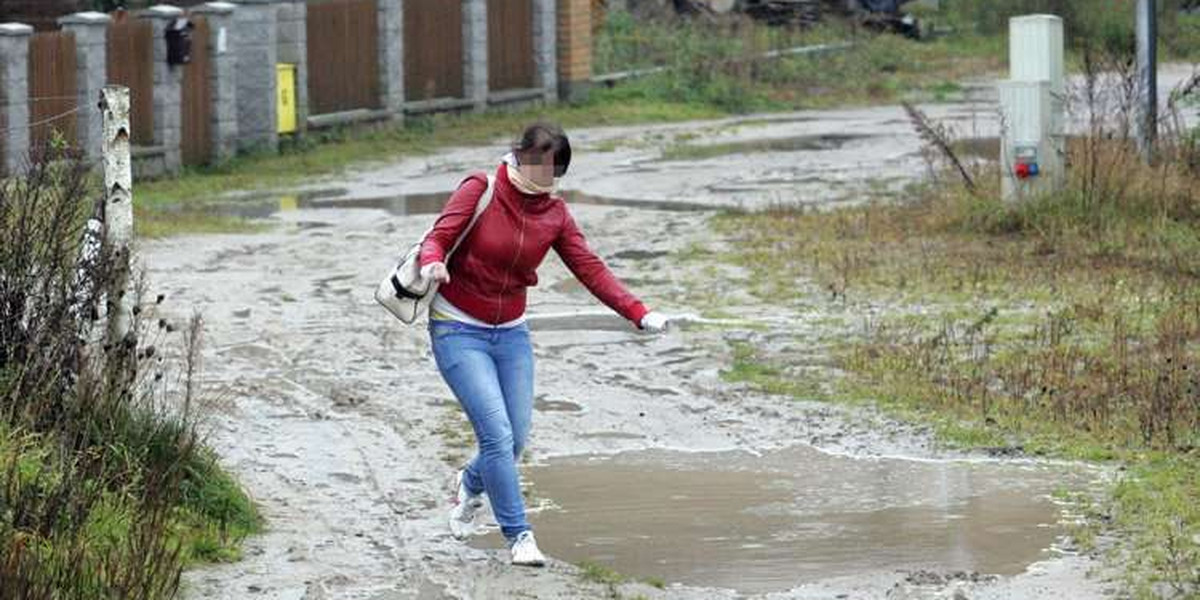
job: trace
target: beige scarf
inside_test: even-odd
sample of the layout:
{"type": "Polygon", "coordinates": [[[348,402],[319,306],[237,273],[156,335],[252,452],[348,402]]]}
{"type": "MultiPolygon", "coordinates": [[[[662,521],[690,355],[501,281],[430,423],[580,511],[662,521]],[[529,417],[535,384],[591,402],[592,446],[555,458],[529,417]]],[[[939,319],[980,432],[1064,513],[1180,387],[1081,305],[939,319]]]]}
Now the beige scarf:
{"type": "Polygon", "coordinates": [[[514,155],[511,153],[506,155],[502,160],[508,166],[507,171],[508,177],[511,183],[521,192],[528,195],[537,195],[550,194],[554,193],[556,185],[553,183],[547,186],[540,185],[524,175],[520,170],[514,155]]]}

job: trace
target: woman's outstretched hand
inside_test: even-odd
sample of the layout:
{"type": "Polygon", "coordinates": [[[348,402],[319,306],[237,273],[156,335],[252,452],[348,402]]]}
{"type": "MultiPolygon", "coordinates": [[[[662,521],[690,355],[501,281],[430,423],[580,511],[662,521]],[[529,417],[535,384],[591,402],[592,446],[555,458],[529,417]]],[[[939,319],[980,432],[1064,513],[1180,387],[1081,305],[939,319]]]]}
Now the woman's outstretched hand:
{"type": "Polygon", "coordinates": [[[430,280],[440,283],[449,283],[450,276],[444,262],[434,262],[425,265],[421,268],[420,273],[423,279],[430,280]]]}
{"type": "Polygon", "coordinates": [[[661,333],[666,331],[670,319],[665,315],[656,311],[652,311],[645,314],[641,320],[640,325],[644,330],[653,333],[661,333]]]}

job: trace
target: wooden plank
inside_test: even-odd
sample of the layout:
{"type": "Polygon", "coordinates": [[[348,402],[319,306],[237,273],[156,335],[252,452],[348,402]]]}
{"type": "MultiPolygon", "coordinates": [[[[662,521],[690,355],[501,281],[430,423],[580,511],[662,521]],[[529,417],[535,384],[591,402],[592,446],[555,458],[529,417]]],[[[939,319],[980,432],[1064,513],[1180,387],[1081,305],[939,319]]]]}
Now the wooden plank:
{"type": "Polygon", "coordinates": [[[533,88],[535,79],[535,65],[533,31],[533,0],[488,0],[488,27],[489,89],[495,91],[533,88]]]}
{"type": "Polygon", "coordinates": [[[208,163],[212,154],[211,131],[212,110],[211,65],[209,54],[210,28],[204,16],[193,15],[191,18],[195,28],[192,33],[192,53],[190,63],[184,66],[181,100],[181,152],[183,163],[187,165],[198,165],[208,163]]]}
{"type": "Polygon", "coordinates": [[[35,153],[45,148],[46,144],[59,137],[70,146],[76,143],[76,116],[74,112],[77,108],[75,37],[71,32],[45,32],[34,34],[30,40],[28,63],[29,70],[30,130],[30,140],[35,153]]]}
{"type": "Polygon", "coordinates": [[[462,98],[464,94],[463,69],[462,3],[454,0],[405,0],[404,25],[405,92],[407,101],[418,101],[439,98],[462,98]]]}
{"type": "Polygon", "coordinates": [[[149,21],[127,18],[110,25],[107,36],[107,83],[127,86],[131,92],[131,114],[132,142],[137,145],[154,145],[153,80],[153,28],[149,21]]]}
{"type": "Polygon", "coordinates": [[[307,50],[309,103],[313,114],[334,113],[363,108],[376,108],[380,106],[378,72],[378,28],[376,0],[333,0],[309,5],[307,23],[308,46],[307,50]]]}

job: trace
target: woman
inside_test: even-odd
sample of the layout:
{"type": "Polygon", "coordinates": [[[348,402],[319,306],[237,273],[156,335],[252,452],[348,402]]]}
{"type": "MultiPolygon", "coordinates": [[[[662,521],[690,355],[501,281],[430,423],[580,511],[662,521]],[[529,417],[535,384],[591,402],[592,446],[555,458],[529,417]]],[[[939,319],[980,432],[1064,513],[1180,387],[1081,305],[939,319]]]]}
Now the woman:
{"type": "Polygon", "coordinates": [[[431,306],[429,327],[436,364],[472,424],[478,444],[478,453],[457,475],[450,524],[453,535],[462,539],[472,533],[485,491],[511,552],[512,565],[540,566],[545,563],[526,518],[516,465],[530,430],[533,396],[533,354],[525,321],[526,289],[537,284],[536,269],[552,247],[571,271],[597,298],[642,329],[657,332],[666,329],[666,318],[648,309],[620,283],[589,247],[562,199],[553,195],[556,178],[565,175],[571,159],[569,140],[559,127],[547,124],[528,126],[520,140],[496,169],[492,200],[447,263],[445,256],[468,225],[489,180],[483,172],[471,174],[461,183],[423,243],[419,258],[422,276],[441,283],[431,306]]]}

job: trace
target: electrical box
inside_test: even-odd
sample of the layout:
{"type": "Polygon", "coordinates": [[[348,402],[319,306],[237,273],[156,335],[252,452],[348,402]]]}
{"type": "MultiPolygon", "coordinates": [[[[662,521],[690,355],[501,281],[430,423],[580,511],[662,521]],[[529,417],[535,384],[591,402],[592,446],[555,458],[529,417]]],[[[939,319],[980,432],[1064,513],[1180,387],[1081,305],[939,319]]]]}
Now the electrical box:
{"type": "Polygon", "coordinates": [[[277,66],[277,133],[293,133],[297,131],[296,77],[296,64],[280,63],[277,66]]]}
{"type": "Polygon", "coordinates": [[[1041,173],[1040,160],[1041,154],[1038,144],[1024,143],[1014,145],[1013,149],[1014,175],[1021,180],[1039,176],[1041,173]]]}
{"type": "Polygon", "coordinates": [[[1009,47],[1010,81],[1046,81],[1050,83],[1052,93],[1061,95],[1065,88],[1063,20],[1059,17],[1052,15],[1027,15],[1010,19],[1010,43],[1009,47]]]}
{"type": "Polygon", "coordinates": [[[1066,182],[1064,169],[1066,150],[1065,81],[1063,20],[1055,15],[1027,15],[1010,19],[1009,27],[1010,39],[1010,81],[1000,83],[1002,187],[1004,198],[1009,200],[1059,188],[1066,182]]]}
{"type": "Polygon", "coordinates": [[[167,64],[172,65],[181,65],[190,63],[192,42],[191,35],[194,25],[188,18],[177,18],[172,20],[165,30],[165,39],[167,46],[167,64]]]}
{"type": "Polygon", "coordinates": [[[1064,27],[1063,21],[1059,16],[1038,14],[1011,18],[1010,23],[1010,81],[1046,81],[1050,83],[1052,117],[1051,121],[1052,135],[1058,136],[1065,135],[1065,102],[1064,27]]]}
{"type": "Polygon", "coordinates": [[[1001,117],[1003,130],[1001,149],[1002,191],[1006,199],[1020,198],[1058,188],[1064,181],[1064,158],[1051,132],[1053,113],[1049,81],[1023,82],[1010,81],[999,83],[1001,117]]]}

